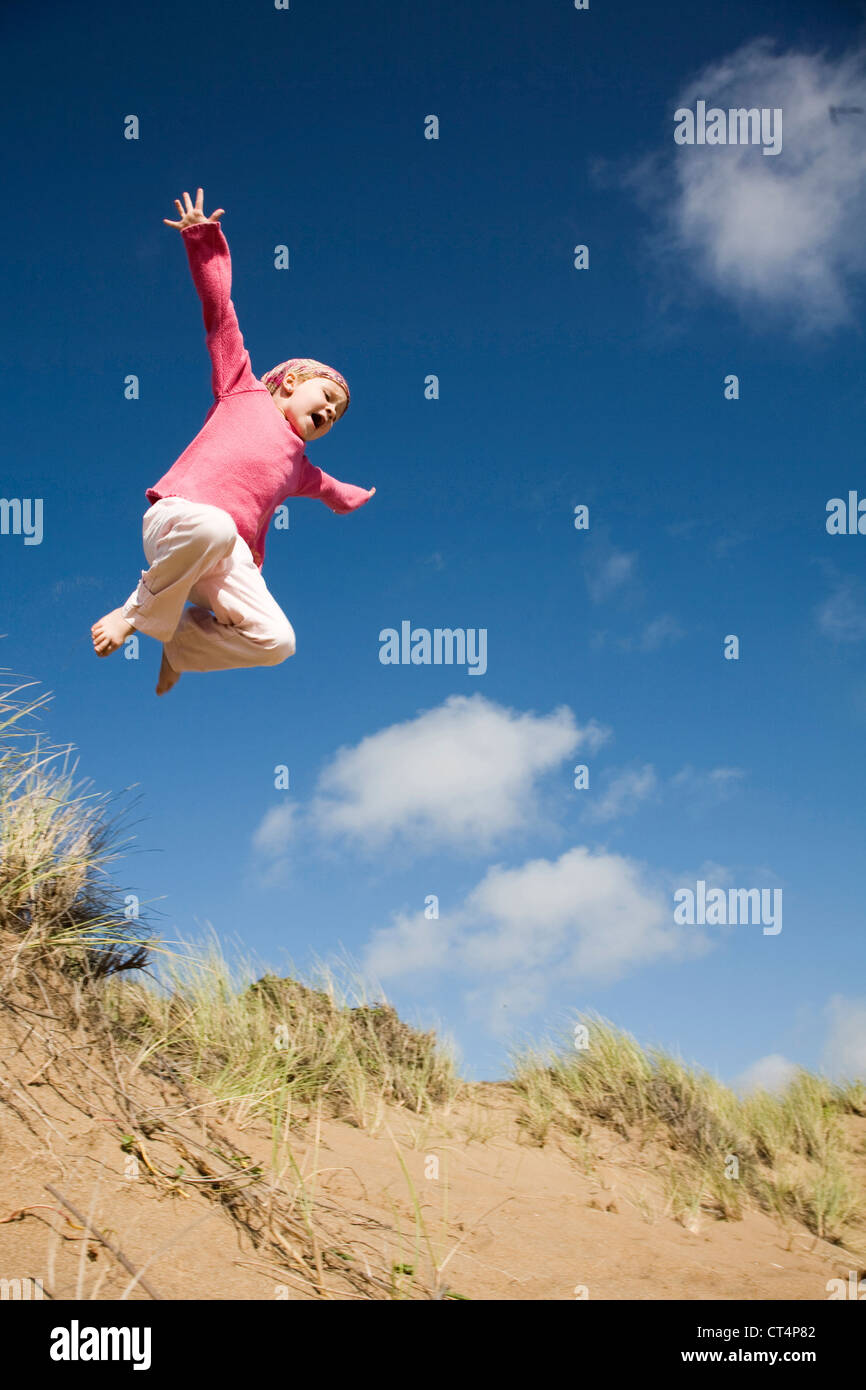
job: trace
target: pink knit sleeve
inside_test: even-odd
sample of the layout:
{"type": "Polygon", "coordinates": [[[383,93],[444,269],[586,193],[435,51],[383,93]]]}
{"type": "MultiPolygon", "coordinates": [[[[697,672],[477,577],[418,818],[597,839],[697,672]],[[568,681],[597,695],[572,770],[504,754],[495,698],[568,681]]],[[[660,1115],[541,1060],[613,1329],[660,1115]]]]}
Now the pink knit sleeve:
{"type": "Polygon", "coordinates": [[[253,387],[257,383],[252,371],[249,354],[245,348],[231,297],[231,261],[228,245],[218,222],[207,221],[186,227],[182,233],[194,283],[202,304],[207,346],[212,365],[212,387],[215,398],[253,387]]]}
{"type": "Polygon", "coordinates": [[[322,501],[335,513],[344,514],[355,510],[366,503],[372,495],[372,491],[355,485],[341,482],[310,464],[308,459],[304,455],[299,488],[293,495],[317,498],[322,501]]]}
{"type": "MultiPolygon", "coordinates": [[[[287,495],[282,501],[288,501],[290,497],[301,496],[321,499],[335,513],[347,513],[355,510],[366,503],[372,495],[372,491],[350,484],[343,483],[311,465],[305,455],[301,465],[300,484],[297,490],[287,495]]],[[[262,569],[268,531],[275,512],[276,507],[260,522],[256,535],[250,548],[257,568],[262,569]]]]}

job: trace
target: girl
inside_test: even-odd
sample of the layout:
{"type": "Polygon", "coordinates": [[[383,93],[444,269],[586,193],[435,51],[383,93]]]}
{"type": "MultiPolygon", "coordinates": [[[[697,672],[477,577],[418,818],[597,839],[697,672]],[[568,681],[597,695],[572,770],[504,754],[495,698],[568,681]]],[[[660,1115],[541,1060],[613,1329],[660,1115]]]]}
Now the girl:
{"type": "Polygon", "coordinates": [[[230,298],[232,262],[219,222],[223,208],[204,218],[202,188],[194,205],[185,191],[185,207],[175,198],[180,221],[162,220],[183,235],[194,283],[202,303],[214,398],[201,431],[164,476],[145,493],[151,504],[143,519],[143,546],[149,566],[126,603],[98,620],[91,629],[95,651],[101,658],[117,650],[134,629],[162,641],[163,653],[156,693],[162,696],[185,672],[279,664],[295,652],[295,635],[290,623],[267,589],[262,574],[266,532],[276,508],[290,496],[319,497],[333,512],[348,513],[365,504],[375,491],[340,482],[309,464],[304,445],[325,435],[349,407],[349,387],[340,372],[312,359],[290,359],[256,380],[230,298]]]}

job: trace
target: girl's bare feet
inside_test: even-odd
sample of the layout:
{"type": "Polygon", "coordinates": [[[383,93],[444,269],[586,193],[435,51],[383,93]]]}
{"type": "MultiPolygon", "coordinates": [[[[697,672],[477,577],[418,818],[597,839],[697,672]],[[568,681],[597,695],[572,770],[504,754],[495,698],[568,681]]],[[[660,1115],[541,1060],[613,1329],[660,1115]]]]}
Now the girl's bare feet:
{"type": "Polygon", "coordinates": [[[91,629],[94,650],[98,656],[104,657],[116,651],[134,630],[134,625],[124,618],[121,608],[117,608],[106,615],[95,623],[91,629]]]}
{"type": "Polygon", "coordinates": [[[169,663],[163,647],[162,660],[156,690],[158,696],[165,694],[175,685],[180,678],[180,673],[174,670],[169,663]]]}

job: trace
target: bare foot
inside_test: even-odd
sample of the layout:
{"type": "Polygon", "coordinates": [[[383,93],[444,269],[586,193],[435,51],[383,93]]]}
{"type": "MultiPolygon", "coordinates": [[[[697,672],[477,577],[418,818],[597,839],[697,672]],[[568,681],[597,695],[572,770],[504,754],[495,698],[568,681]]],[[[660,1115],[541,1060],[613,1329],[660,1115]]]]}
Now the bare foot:
{"type": "Polygon", "coordinates": [[[175,671],[169,663],[163,647],[162,660],[156,690],[156,694],[160,696],[168,692],[177,682],[180,678],[181,673],[175,671]]]}
{"type": "Polygon", "coordinates": [[[133,624],[123,617],[122,608],[117,608],[106,615],[93,625],[91,629],[94,650],[98,656],[104,657],[116,651],[123,643],[126,638],[135,630],[133,624]]]}

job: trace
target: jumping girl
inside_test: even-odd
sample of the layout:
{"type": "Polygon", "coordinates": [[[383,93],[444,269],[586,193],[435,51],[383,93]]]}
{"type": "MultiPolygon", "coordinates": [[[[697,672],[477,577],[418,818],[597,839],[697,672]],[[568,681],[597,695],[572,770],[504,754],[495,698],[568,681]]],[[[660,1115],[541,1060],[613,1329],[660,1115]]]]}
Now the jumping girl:
{"type": "Polygon", "coordinates": [[[149,566],[127,602],[92,625],[93,646],[100,658],[117,650],[135,629],[163,642],[163,653],[156,694],[165,694],[184,672],[279,664],[295,653],[295,635],[290,622],[270,594],[262,576],[266,532],[277,507],[290,497],[318,497],[335,513],[355,511],[377,491],[340,482],[309,464],[304,445],[325,435],[349,407],[349,387],[340,372],[312,359],[296,358],[283,362],[259,379],[254,376],[230,296],[231,264],[228,246],[219,224],[223,208],[205,218],[202,189],[198,188],[195,206],[185,191],[184,206],[175,198],[180,221],[162,220],[181,232],[203,311],[214,399],[201,430],[165,475],[145,493],[151,505],[143,517],[143,547],[149,566]]]}

